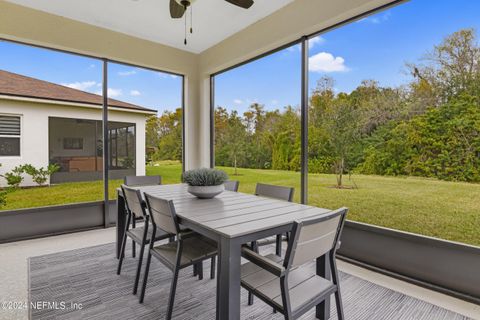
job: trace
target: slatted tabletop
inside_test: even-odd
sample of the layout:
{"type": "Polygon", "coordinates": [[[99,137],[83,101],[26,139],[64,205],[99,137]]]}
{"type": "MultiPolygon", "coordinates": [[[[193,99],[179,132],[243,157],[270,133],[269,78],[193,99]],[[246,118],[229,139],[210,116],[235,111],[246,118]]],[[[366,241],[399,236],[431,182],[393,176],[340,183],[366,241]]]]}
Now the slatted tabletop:
{"type": "Polygon", "coordinates": [[[187,186],[182,184],[171,185],[149,186],[138,187],[142,192],[165,199],[173,200],[177,214],[180,218],[196,224],[229,238],[233,238],[287,224],[292,224],[294,221],[326,213],[330,210],[273,199],[235,192],[226,191],[212,199],[199,199],[187,192],[187,186]]]}

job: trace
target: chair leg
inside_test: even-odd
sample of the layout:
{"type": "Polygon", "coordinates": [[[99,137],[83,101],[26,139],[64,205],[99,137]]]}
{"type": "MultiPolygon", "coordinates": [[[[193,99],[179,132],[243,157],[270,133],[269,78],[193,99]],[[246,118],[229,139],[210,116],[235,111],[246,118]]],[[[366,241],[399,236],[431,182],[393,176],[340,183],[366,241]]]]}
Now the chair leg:
{"type": "Polygon", "coordinates": [[[203,280],[203,261],[199,263],[198,264],[197,268],[198,270],[198,278],[199,280],[203,280]]]}
{"type": "Polygon", "coordinates": [[[125,250],[127,238],[127,234],[125,233],[123,238],[122,241],[120,255],[118,263],[117,271],[117,275],[120,275],[122,266],[123,260],[125,256],[125,250]]]}
{"type": "Polygon", "coordinates": [[[133,294],[136,295],[138,287],[142,264],[145,246],[145,243],[142,243],[140,250],[139,258],[138,263],[135,281],[133,290],[133,294]]]}
{"type": "Polygon", "coordinates": [[[198,274],[198,269],[196,264],[194,264],[193,267],[193,275],[195,278],[198,274]]]}
{"type": "Polygon", "coordinates": [[[140,303],[143,303],[145,294],[148,277],[150,265],[151,263],[151,255],[150,251],[149,251],[146,264],[143,282],[142,284],[142,288],[139,300],[140,303]]]}
{"type": "Polygon", "coordinates": [[[276,235],[276,255],[281,257],[282,247],[282,237],[284,237],[280,234],[281,235],[276,235]]]}
{"type": "Polygon", "coordinates": [[[211,279],[215,279],[215,275],[216,263],[216,257],[212,257],[211,260],[211,268],[210,277],[211,279]]]}
{"type": "Polygon", "coordinates": [[[253,305],[254,301],[254,297],[252,293],[249,291],[248,294],[248,303],[249,307],[251,305],[253,305]]]}
{"type": "Polygon", "coordinates": [[[171,286],[167,313],[166,319],[169,320],[171,320],[173,311],[174,302],[176,290],[177,282],[178,278],[179,270],[178,268],[175,268],[174,272],[171,286]]]}
{"type": "Polygon", "coordinates": [[[339,287],[337,290],[335,294],[336,304],[337,312],[337,316],[338,320],[343,320],[345,319],[343,309],[343,305],[341,296],[339,287]]]}
{"type": "MultiPolygon", "coordinates": [[[[339,320],[343,320],[345,319],[343,309],[343,305],[341,297],[338,270],[336,265],[335,252],[329,254],[330,268],[332,281],[337,287],[335,294],[336,305],[337,311],[337,317],[339,320]]],[[[320,317],[317,313],[317,319],[323,319],[323,317],[320,317]]]]}
{"type": "Polygon", "coordinates": [[[337,318],[340,320],[344,320],[344,316],[342,299],[341,296],[339,279],[337,266],[336,265],[336,261],[334,257],[333,259],[329,259],[332,265],[331,270],[332,268],[332,277],[333,283],[335,283],[337,287],[337,291],[335,292],[335,296],[337,312],[337,318]]]}
{"type": "Polygon", "coordinates": [[[132,240],[132,257],[135,258],[136,254],[136,245],[135,241],[132,240]]]}

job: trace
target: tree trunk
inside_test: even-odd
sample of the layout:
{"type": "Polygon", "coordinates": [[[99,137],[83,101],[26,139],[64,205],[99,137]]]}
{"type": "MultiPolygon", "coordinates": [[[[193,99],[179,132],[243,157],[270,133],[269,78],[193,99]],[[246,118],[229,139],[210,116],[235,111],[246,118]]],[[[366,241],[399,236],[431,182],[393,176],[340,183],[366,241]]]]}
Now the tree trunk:
{"type": "Polygon", "coordinates": [[[235,154],[234,161],[234,175],[236,176],[238,175],[237,168],[237,158],[235,154]]]}
{"type": "Polygon", "coordinates": [[[343,180],[344,162],[344,158],[342,157],[338,163],[337,161],[337,188],[342,188],[343,184],[343,180]]]}

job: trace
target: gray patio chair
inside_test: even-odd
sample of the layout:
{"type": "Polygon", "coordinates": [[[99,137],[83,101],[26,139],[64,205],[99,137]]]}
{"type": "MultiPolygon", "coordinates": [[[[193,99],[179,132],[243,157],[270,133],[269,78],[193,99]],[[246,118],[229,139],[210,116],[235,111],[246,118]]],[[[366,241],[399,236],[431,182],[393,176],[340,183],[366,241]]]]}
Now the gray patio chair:
{"type": "Polygon", "coordinates": [[[139,190],[122,185],[121,187],[126,206],[127,216],[126,231],[122,240],[120,256],[117,269],[117,274],[120,275],[124,256],[127,237],[131,237],[134,247],[137,242],[140,246],[140,251],[137,268],[133,291],[136,295],[138,286],[145,246],[150,243],[152,238],[155,240],[161,240],[171,238],[175,236],[159,230],[157,232],[153,232],[153,228],[149,223],[149,216],[146,211],[145,205],[143,201],[139,190]],[[132,225],[132,228],[129,227],[131,221],[133,222],[139,216],[143,217],[144,223],[144,227],[136,227],[132,225]]]}
{"type": "Polygon", "coordinates": [[[154,245],[153,241],[150,243],[140,298],[140,303],[143,303],[148,277],[152,255],[173,272],[173,277],[170,289],[170,294],[166,319],[171,320],[179,270],[192,265],[201,265],[204,260],[214,258],[217,254],[216,243],[205,238],[197,233],[190,231],[185,232],[181,230],[172,200],[165,200],[145,193],[145,198],[153,226],[153,239],[158,229],[163,230],[163,232],[176,235],[177,240],[166,244],[154,245]]]}
{"type": "MultiPolygon", "coordinates": [[[[280,186],[257,183],[256,188],[255,195],[260,196],[292,202],[295,188],[280,186]]],[[[263,239],[253,242],[252,243],[252,248],[258,252],[258,247],[271,244],[276,243],[276,254],[281,257],[282,244],[282,240],[286,238],[285,236],[281,235],[277,235],[276,239],[272,238],[263,239]]]]}
{"type": "Polygon", "coordinates": [[[335,295],[338,319],[343,320],[344,316],[340,290],[339,278],[335,260],[335,256],[348,208],[342,208],[335,211],[312,218],[307,219],[294,223],[285,258],[284,260],[273,254],[263,256],[247,247],[242,247],[242,256],[251,261],[241,266],[241,286],[284,315],[285,319],[296,319],[314,307],[319,305],[333,294],[335,295]],[[328,257],[330,264],[332,277],[331,281],[316,275],[314,266],[307,266],[307,264],[324,255],[328,257]]]}
{"type": "Polygon", "coordinates": [[[239,185],[239,181],[233,180],[229,180],[224,183],[225,189],[225,190],[229,191],[238,192],[239,185]]]}
{"type": "MultiPolygon", "coordinates": [[[[255,195],[260,196],[292,202],[294,193],[294,188],[290,187],[279,186],[259,183],[257,183],[256,188],[255,195]]],[[[251,242],[251,246],[254,251],[258,253],[259,251],[259,247],[276,243],[276,255],[281,257],[282,246],[282,242],[284,239],[288,239],[288,234],[286,235],[277,235],[276,237],[263,239],[251,242]]],[[[248,304],[251,305],[253,304],[253,295],[249,291],[248,298],[248,304]]]]}
{"type": "Polygon", "coordinates": [[[162,177],[158,175],[154,175],[156,176],[125,176],[124,179],[124,184],[128,186],[142,186],[157,185],[161,185],[162,183],[162,177]]]}
{"type": "MultiPolygon", "coordinates": [[[[162,181],[162,177],[158,175],[153,175],[155,176],[125,176],[124,179],[124,184],[127,186],[144,186],[157,185],[161,185],[162,181]]],[[[135,242],[132,242],[132,257],[136,257],[135,256],[136,251],[135,242]]],[[[136,224],[136,219],[132,219],[132,227],[135,228],[136,224]]]]}

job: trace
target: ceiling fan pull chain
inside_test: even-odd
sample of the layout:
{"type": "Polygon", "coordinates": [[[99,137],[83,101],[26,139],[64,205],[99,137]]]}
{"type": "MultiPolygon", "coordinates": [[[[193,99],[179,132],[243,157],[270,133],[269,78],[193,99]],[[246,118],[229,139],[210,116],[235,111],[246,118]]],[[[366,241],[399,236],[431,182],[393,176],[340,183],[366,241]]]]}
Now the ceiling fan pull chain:
{"type": "MultiPolygon", "coordinates": [[[[187,17],[185,14],[184,27],[184,45],[187,45],[187,17]]],[[[186,11],[186,6],[185,9],[186,11]]]]}
{"type": "Polygon", "coordinates": [[[190,31],[191,35],[193,32],[193,6],[190,6],[190,31]]]}

